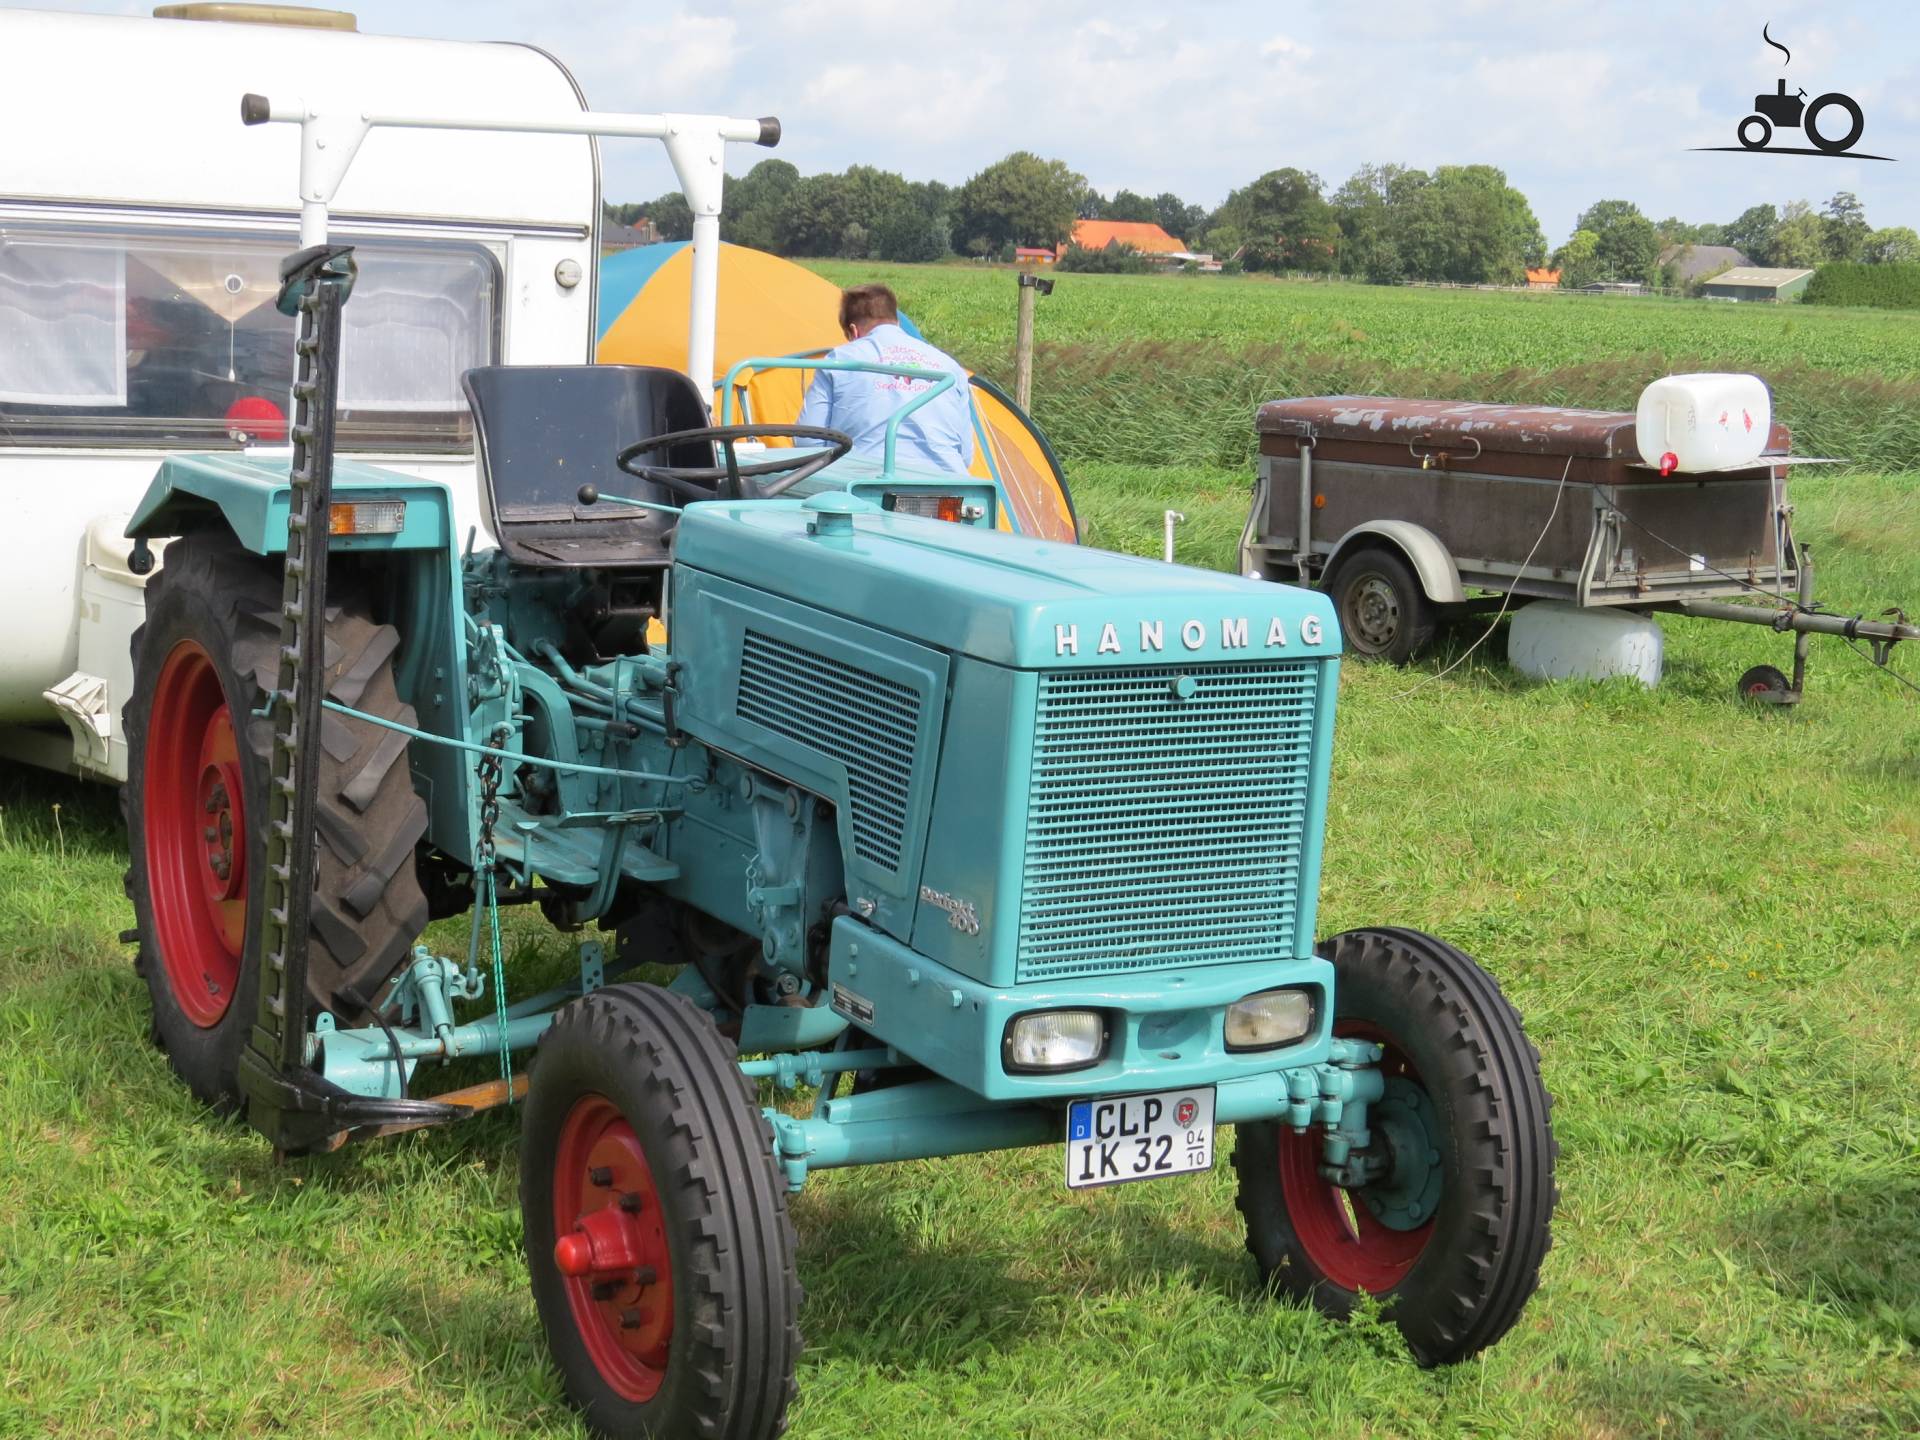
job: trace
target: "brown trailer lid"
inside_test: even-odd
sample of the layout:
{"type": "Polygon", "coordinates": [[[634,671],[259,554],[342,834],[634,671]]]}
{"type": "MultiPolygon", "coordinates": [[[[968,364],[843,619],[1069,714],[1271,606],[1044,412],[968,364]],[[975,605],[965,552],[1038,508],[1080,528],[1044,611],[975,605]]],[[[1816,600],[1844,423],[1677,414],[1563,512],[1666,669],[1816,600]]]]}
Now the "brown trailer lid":
{"type": "Polygon", "coordinates": [[[1580,457],[1631,464],[1640,462],[1633,414],[1557,407],[1369,396],[1328,396],[1275,400],[1260,406],[1255,427],[1260,434],[1405,445],[1417,439],[1475,441],[1481,451],[1580,457]]]}
{"type": "MultiPolygon", "coordinates": [[[[1643,461],[1638,448],[1634,414],[1559,407],[1368,396],[1328,396],[1273,400],[1260,407],[1256,422],[1263,454],[1292,453],[1287,438],[1329,442],[1347,458],[1376,457],[1375,463],[1420,463],[1423,456],[1434,456],[1440,464],[1512,474],[1549,473],[1525,456],[1578,459],[1576,480],[1615,483],[1644,479],[1638,472],[1655,473],[1643,461]],[[1517,457],[1507,462],[1492,458],[1475,463],[1481,455],[1517,457]]],[[[1791,449],[1791,430],[1775,419],[1763,455],[1787,456],[1791,449]]],[[[1766,467],[1755,467],[1753,473],[1768,474],[1766,467]]]]}

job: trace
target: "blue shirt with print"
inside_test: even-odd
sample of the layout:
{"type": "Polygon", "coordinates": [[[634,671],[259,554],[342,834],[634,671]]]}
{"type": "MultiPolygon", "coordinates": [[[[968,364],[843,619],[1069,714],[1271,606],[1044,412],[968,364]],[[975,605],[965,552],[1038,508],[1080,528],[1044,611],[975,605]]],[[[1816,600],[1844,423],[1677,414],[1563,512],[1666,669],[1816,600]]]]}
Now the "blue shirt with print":
{"type": "MultiPolygon", "coordinates": [[[[827,358],[950,371],[956,376],[956,385],[906,416],[898,429],[896,467],[965,473],[973,460],[975,440],[966,372],[955,360],[923,340],[915,339],[896,324],[881,324],[865,336],[830,350],[827,358]]],[[[870,372],[820,370],[809,388],[797,423],[839,429],[854,438],[854,453],[879,456],[883,450],[886,424],[899,408],[935,382],[870,372]]]]}

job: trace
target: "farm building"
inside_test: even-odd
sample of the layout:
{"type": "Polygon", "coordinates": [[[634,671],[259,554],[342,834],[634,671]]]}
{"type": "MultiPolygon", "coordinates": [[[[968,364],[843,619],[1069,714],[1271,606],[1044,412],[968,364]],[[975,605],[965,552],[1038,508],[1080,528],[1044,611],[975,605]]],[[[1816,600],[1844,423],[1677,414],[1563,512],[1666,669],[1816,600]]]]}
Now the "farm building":
{"type": "MultiPolygon", "coordinates": [[[[1186,247],[1156,223],[1091,220],[1078,220],[1075,225],[1069,244],[1090,250],[1101,250],[1115,244],[1127,245],[1143,255],[1165,259],[1188,258],[1186,247]]],[[[1056,255],[1064,255],[1067,245],[1062,244],[1056,251],[1056,255]]]]}
{"type": "Polygon", "coordinates": [[[610,221],[603,223],[601,233],[601,251],[603,255],[657,243],[660,237],[657,229],[651,221],[643,216],[636,225],[630,226],[610,221]]]}
{"type": "Polygon", "coordinates": [[[1558,288],[1562,272],[1558,269],[1550,268],[1528,268],[1525,272],[1527,289],[1545,290],[1558,288]]]}
{"type": "Polygon", "coordinates": [[[1017,247],[1015,251],[1015,263],[1021,265],[1047,266],[1054,263],[1057,257],[1056,250],[1044,247],[1017,247]]]}
{"type": "Polygon", "coordinates": [[[1722,273],[1705,282],[1701,288],[1702,296],[1740,301],[1787,301],[1799,299],[1814,273],[1811,269],[1740,267],[1722,273]]]}
{"type": "Polygon", "coordinates": [[[1739,267],[1750,267],[1752,263],[1749,257],[1735,247],[1726,246],[1681,244],[1668,246],[1660,253],[1657,263],[1664,270],[1671,268],[1674,283],[1683,285],[1719,276],[1723,272],[1739,267]]]}

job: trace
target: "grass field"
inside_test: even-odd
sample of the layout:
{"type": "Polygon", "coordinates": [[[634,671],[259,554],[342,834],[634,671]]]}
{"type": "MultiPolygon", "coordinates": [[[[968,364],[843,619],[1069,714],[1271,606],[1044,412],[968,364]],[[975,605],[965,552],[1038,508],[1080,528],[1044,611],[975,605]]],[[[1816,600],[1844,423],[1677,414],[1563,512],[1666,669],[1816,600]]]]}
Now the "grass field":
{"type": "MultiPolygon", "coordinates": [[[[1067,1196],[1051,1150],[818,1175],[796,1204],[807,1342],[792,1433],[804,1437],[1580,1436],[1902,1436],[1920,1431],[1920,901],[1920,700],[1835,642],[1816,641],[1809,701],[1792,714],[1755,713],[1730,702],[1735,675],[1790,648],[1767,630],[1672,620],[1663,687],[1526,684],[1499,663],[1499,637],[1440,679],[1474,631],[1409,672],[1347,667],[1336,753],[1322,926],[1397,923],[1432,929],[1481,956],[1525,1014],[1558,1105],[1563,1200],[1541,1293],[1502,1345],[1456,1371],[1421,1372],[1378,1318],[1338,1326],[1259,1294],[1232,1205],[1231,1174],[1067,1196]]],[[[546,1364],[519,1254],[515,1118],[506,1115],[276,1168],[255,1138],[192,1105],[146,1040],[144,992],[120,943],[124,842],[111,792],[0,766],[0,1435],[494,1436],[580,1433],[546,1364]]],[[[1846,472],[1797,481],[1803,536],[1820,548],[1823,598],[1852,610],[1920,599],[1920,475],[1846,472]]],[[[1168,503],[1187,511],[1182,559],[1226,564],[1244,512],[1246,474],[1216,465],[1152,466],[1069,453],[1078,503],[1096,542],[1151,553],[1168,503]]],[[[565,965],[568,939],[513,911],[517,974],[565,965]]],[[[1761,344],[1772,317],[1675,307],[1728,327],[1703,345],[1761,344]]],[[[933,270],[900,276],[901,292],[968,282],[933,270]]],[[[1167,280],[1168,292],[1211,303],[1230,293],[1167,280]]],[[[1166,330],[1209,323],[1167,304],[1166,330]]]]}
{"type": "MultiPolygon", "coordinates": [[[[1801,454],[1841,457],[1880,471],[1920,468],[1920,329],[1909,314],[1821,307],[1280,282],[1254,278],[1065,275],[1036,311],[1035,415],[1060,450],[1074,459],[1163,466],[1247,466],[1254,450],[1247,417],[1260,401],[1274,396],[1355,393],[1543,403],[1631,410],[1643,385],[1661,375],[1696,370],[1752,370],[1767,377],[1801,454]]],[[[1004,381],[1010,379],[1016,295],[1010,271],[961,265],[893,267],[823,261],[815,268],[840,283],[871,277],[889,281],[924,332],[976,369],[1004,381]]]]}
{"type": "MultiPolygon", "coordinates": [[[[1884,310],[1694,302],[1549,293],[1494,292],[1277,281],[1261,277],[1061,275],[1052,294],[1037,302],[1036,334],[1048,344],[1108,347],[1124,336],[1162,343],[1200,342],[1233,351],[1281,343],[1317,353],[1342,352],[1376,362],[1467,372],[1560,368],[1629,355],[1712,356],[1768,369],[1793,364],[1892,378],[1920,377],[1920,340],[1911,317],[1884,310]]],[[[1013,273],[1004,267],[891,265],[819,260],[809,266],[841,285],[879,279],[893,287],[918,326],[932,338],[954,341],[964,358],[983,360],[1011,354],[1015,315],[1013,273]]]]}

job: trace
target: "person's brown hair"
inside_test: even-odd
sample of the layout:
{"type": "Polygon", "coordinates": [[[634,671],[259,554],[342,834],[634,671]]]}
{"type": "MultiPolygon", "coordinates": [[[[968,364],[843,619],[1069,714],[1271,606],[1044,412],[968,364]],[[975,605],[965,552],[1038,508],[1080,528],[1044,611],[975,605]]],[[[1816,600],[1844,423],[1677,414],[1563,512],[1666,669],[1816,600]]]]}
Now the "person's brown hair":
{"type": "Polygon", "coordinates": [[[843,291],[839,309],[839,321],[843,333],[850,332],[855,324],[896,322],[898,318],[897,298],[892,290],[884,284],[873,283],[849,287],[843,291]]]}

